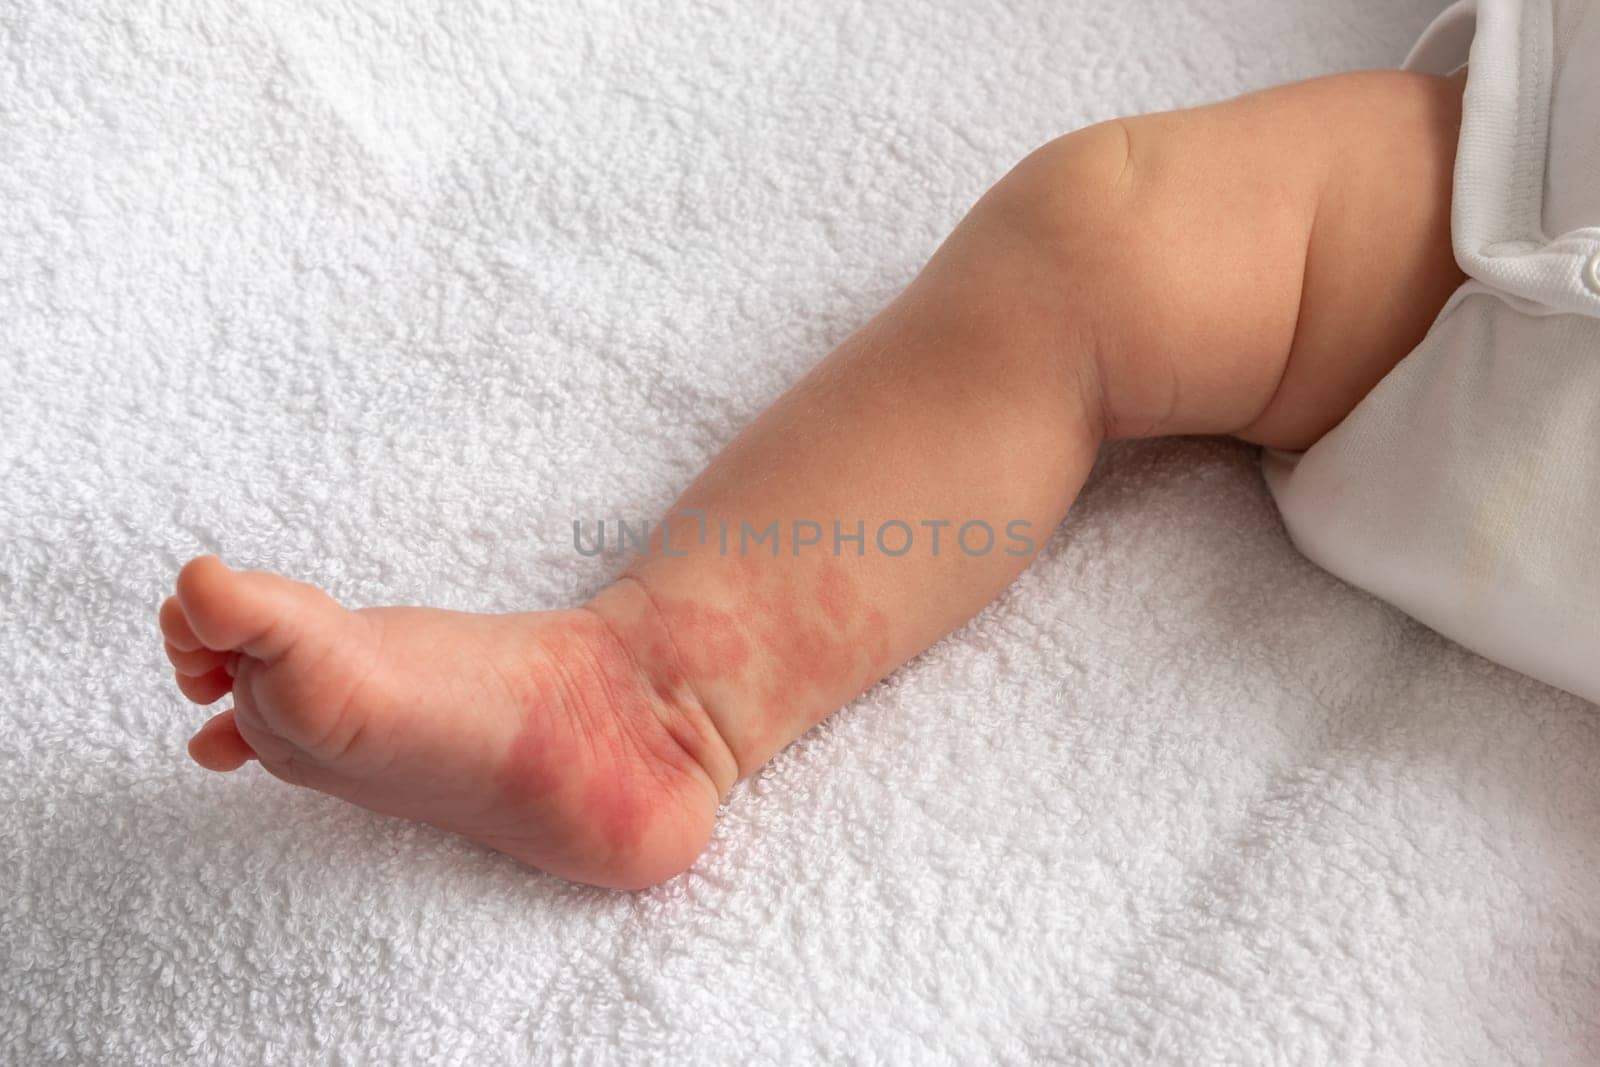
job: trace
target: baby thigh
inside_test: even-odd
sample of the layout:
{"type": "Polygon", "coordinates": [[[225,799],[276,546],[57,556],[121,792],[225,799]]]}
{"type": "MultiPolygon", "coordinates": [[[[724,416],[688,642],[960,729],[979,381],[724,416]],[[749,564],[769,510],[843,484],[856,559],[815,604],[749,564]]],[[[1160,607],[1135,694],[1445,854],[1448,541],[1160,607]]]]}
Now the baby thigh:
{"type": "Polygon", "coordinates": [[[1091,245],[1075,234],[1063,234],[1062,281],[1076,292],[1079,313],[1092,321],[1107,432],[1114,437],[1183,433],[1229,433],[1278,448],[1303,449],[1332,427],[1420,340],[1462,278],[1450,247],[1450,189],[1460,117],[1461,80],[1397,72],[1370,72],[1313,79],[1198,108],[1121,120],[1128,148],[1114,215],[1091,245]]]}

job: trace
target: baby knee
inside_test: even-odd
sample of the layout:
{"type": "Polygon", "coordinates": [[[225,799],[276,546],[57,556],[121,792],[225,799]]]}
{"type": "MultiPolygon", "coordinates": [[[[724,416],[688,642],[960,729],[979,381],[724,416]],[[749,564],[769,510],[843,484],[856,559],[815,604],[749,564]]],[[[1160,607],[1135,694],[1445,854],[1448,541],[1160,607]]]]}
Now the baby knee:
{"type": "Polygon", "coordinates": [[[1024,267],[1012,270],[1033,306],[1058,319],[1089,350],[1107,436],[1228,432],[1257,414],[1278,381],[1295,332],[1307,244],[1317,205],[1317,168],[1302,163],[1277,163],[1289,146],[1277,143],[1272,159],[1262,158],[1257,140],[1268,139],[1248,101],[1106,122],[1053,141],[1027,157],[981,201],[972,216],[976,228],[1024,267]]]}
{"type": "Polygon", "coordinates": [[[1128,277],[1136,268],[1129,239],[1132,224],[1125,206],[1124,184],[1130,172],[1127,137],[1121,123],[1105,123],[1061,137],[1031,153],[979,200],[934,256],[901,303],[913,305],[926,330],[958,354],[967,372],[977,360],[989,381],[1027,381],[1032,389],[1055,383],[1087,402],[1086,414],[1097,414],[1100,406],[1095,371],[1097,331],[1118,314],[1122,293],[1140,288],[1128,277]]]}
{"type": "Polygon", "coordinates": [[[1130,253],[1136,244],[1127,199],[1134,168],[1130,127],[1126,120],[1112,120],[1059,137],[1030,153],[982,197],[953,239],[961,238],[1005,276],[1019,297],[1031,297],[1031,305],[1066,313],[1081,321],[1091,309],[1081,297],[1087,291],[1106,296],[1127,288],[1125,275],[1139,265],[1130,253]]]}
{"type": "Polygon", "coordinates": [[[1014,236],[1040,253],[1057,254],[1062,246],[1082,238],[1087,231],[1097,233],[1118,219],[1117,202],[1130,183],[1133,163],[1132,131],[1129,120],[1118,119],[1093,125],[1054,139],[1028,154],[980,200],[973,213],[986,224],[1014,236]]]}

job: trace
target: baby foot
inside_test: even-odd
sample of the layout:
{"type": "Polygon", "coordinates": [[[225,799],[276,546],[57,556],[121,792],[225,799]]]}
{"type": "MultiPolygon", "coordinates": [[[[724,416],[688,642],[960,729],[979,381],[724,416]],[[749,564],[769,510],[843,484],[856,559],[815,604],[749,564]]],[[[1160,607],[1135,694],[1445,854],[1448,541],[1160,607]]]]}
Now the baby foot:
{"type": "Polygon", "coordinates": [[[687,868],[709,838],[717,804],[737,773],[711,722],[673,664],[659,662],[672,642],[651,639],[651,605],[642,591],[615,586],[588,608],[565,612],[483,615],[414,608],[347,610],[314,587],[268,573],[233,571],[214,557],[199,557],[181,569],[175,595],[162,605],[159,620],[181,692],[195,703],[208,704],[232,692],[234,705],[205,724],[189,743],[193,759],[212,770],[233,770],[252,758],[284,781],[311,787],[379,812],[417,819],[457,832],[561,877],[619,888],[650,886],[687,868]]]}

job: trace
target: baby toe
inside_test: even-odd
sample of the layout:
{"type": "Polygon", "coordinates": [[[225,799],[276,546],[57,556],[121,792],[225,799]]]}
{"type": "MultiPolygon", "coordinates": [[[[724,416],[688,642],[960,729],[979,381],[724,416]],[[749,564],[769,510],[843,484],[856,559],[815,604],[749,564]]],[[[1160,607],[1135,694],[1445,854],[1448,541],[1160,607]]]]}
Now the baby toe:
{"type": "Polygon", "coordinates": [[[176,646],[170,640],[164,643],[166,655],[178,674],[191,677],[200,677],[226,665],[226,657],[230,654],[203,648],[192,650],[185,650],[176,646]]]}
{"type": "Polygon", "coordinates": [[[234,571],[214,556],[201,556],[187,563],[177,577],[177,597],[189,628],[207,648],[242,651],[254,658],[269,662],[287,654],[307,633],[320,632],[326,636],[333,628],[345,626],[350,615],[319,589],[268,572],[234,571]]]}
{"type": "Polygon", "coordinates": [[[200,676],[191,676],[181,673],[175,673],[177,685],[181,693],[192,702],[203,705],[212,703],[231,691],[233,686],[233,679],[221,666],[200,676]]]}
{"type": "Polygon", "coordinates": [[[177,597],[171,595],[162,604],[158,613],[160,629],[168,645],[181,651],[189,652],[201,649],[203,645],[192,629],[177,597]]]}
{"type": "Polygon", "coordinates": [[[256,753],[240,734],[235,721],[232,709],[213,715],[188,742],[188,752],[195,762],[210,770],[226,772],[236,769],[247,761],[256,757],[256,753]]]}

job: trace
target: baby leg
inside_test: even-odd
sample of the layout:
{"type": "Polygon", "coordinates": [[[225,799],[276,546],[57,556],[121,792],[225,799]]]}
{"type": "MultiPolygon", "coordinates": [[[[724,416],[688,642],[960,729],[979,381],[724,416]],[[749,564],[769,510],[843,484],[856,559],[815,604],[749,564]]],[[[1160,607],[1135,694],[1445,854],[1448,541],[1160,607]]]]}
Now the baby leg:
{"type": "Polygon", "coordinates": [[[1366,74],[1302,83],[1202,109],[1103,124],[1057,140],[1030,156],[982,199],[909,288],[746,429],[686,491],[648,552],[588,604],[574,611],[487,616],[402,608],[348,612],[313,587],[199,558],[184,568],[160,618],[181,691],[198,703],[234,698],[190,743],[197,761],[223,771],[253,758],[274,774],[384,812],[434,822],[565,877],[629,888],[681,872],[705,844],[720,796],[789,741],[978,610],[1010,582],[1068,510],[1104,438],[1154,433],[1232,433],[1287,447],[1306,444],[1334,423],[1421,335],[1457,280],[1448,245],[1448,191],[1460,86],[1405,74],[1366,74]]]}
{"type": "Polygon", "coordinates": [[[1106,437],[1223,432],[1282,447],[1303,448],[1331,427],[1419,340],[1460,279],[1448,244],[1451,182],[1461,82],[1385,71],[1317,79],[1198,109],[1107,123],[1060,139],[1030,156],[981,200],[909,289],[743,432],[684,495],[677,509],[703,514],[718,534],[812,518],[826,527],[816,550],[726,558],[748,539],[715,537],[637,561],[601,606],[646,592],[683,649],[695,691],[743,775],[839,705],[975,613],[1012,581],[1032,553],[1005,532],[1022,530],[1036,548],[1065,514],[1106,437]],[[897,520],[917,535],[906,554],[888,557],[876,536],[887,529],[890,550],[906,540],[897,520]],[[750,650],[737,670],[716,654],[730,648],[750,650]],[[866,540],[837,542],[834,522],[853,535],[860,520],[866,540]]]}

